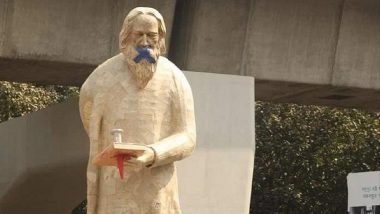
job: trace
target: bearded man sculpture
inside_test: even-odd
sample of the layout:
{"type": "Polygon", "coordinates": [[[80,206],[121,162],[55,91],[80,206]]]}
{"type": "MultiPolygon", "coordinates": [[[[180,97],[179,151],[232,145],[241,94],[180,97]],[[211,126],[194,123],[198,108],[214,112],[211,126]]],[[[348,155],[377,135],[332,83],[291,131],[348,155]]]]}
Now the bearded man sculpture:
{"type": "Polygon", "coordinates": [[[165,214],[176,214],[181,213],[178,199],[178,192],[176,170],[174,162],[182,159],[190,155],[194,149],[196,141],[196,133],[193,102],[191,89],[183,73],[171,62],[161,55],[165,52],[165,39],[166,29],[162,15],[154,8],[138,7],[129,12],[123,24],[119,39],[119,45],[121,53],[109,59],[95,69],[82,86],[80,93],[80,111],[82,122],[90,140],[90,152],[87,173],[87,202],[87,214],[152,214],[156,213],[165,214]],[[116,167],[108,166],[100,167],[92,164],[92,159],[113,142],[110,132],[114,129],[123,129],[123,139],[127,142],[146,146],[146,151],[140,156],[124,161],[124,179],[120,178],[116,167]]]}

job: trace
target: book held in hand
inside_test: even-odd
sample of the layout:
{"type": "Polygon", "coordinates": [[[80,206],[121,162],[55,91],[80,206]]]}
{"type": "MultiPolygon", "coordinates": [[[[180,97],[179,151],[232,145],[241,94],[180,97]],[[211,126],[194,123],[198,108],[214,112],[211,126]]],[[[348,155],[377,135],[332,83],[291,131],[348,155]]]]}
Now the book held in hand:
{"type": "Polygon", "coordinates": [[[135,158],[143,154],[148,147],[141,145],[136,144],[120,143],[114,142],[116,143],[111,144],[93,158],[92,162],[94,165],[103,166],[118,166],[118,162],[117,157],[121,155],[122,155],[127,159],[131,158],[131,157],[135,158]]]}

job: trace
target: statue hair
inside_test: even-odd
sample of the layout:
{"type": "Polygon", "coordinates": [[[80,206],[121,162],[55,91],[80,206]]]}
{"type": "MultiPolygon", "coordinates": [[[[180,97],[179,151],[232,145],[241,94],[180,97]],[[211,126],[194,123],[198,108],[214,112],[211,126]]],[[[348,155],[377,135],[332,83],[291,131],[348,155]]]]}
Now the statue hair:
{"type": "Polygon", "coordinates": [[[150,15],[156,18],[158,22],[159,26],[159,40],[158,42],[160,50],[160,54],[162,55],[166,53],[166,47],[165,43],[166,29],[163,17],[162,16],[156,9],[147,7],[136,7],[129,12],[125,19],[123,23],[122,29],[119,35],[119,48],[122,53],[124,49],[125,49],[127,45],[128,39],[131,33],[131,28],[133,23],[137,16],[144,14],[150,15]]]}

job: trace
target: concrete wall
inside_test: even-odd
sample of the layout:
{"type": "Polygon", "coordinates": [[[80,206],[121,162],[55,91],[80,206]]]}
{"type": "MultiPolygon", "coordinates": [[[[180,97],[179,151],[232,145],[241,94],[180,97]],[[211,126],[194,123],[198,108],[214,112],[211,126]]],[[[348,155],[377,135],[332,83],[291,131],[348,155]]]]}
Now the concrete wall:
{"type": "Polygon", "coordinates": [[[0,170],[1,174],[0,179],[0,213],[5,214],[36,213],[68,213],[84,199],[84,194],[86,189],[85,182],[85,172],[87,160],[88,146],[85,134],[80,122],[76,100],[69,103],[61,104],[15,119],[0,124],[0,170]]]}
{"type": "MultiPolygon", "coordinates": [[[[254,78],[213,74],[187,72],[186,75],[192,87],[195,101],[195,105],[197,129],[197,148],[192,156],[178,163],[180,198],[183,213],[214,214],[248,213],[249,209],[255,147],[254,122],[254,78]]],[[[85,175],[88,152],[88,139],[82,127],[79,117],[77,99],[67,103],[56,105],[32,114],[5,122],[0,124],[0,170],[2,174],[0,178],[0,213],[5,214],[34,213],[68,213],[85,198],[85,175]]]]}
{"type": "Polygon", "coordinates": [[[187,77],[193,90],[195,105],[197,132],[197,148],[195,153],[189,158],[178,163],[180,198],[183,213],[216,214],[249,213],[249,210],[255,147],[254,102],[254,79],[250,77],[245,77],[226,75],[202,73],[187,72],[187,77]]]}

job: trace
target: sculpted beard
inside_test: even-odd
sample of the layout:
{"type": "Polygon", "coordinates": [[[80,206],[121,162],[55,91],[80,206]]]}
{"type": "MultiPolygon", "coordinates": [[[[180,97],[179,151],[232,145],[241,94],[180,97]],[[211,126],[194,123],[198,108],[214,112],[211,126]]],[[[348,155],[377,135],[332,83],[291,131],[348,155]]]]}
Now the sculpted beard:
{"type": "Polygon", "coordinates": [[[155,59],[156,63],[149,63],[147,60],[143,59],[139,62],[137,64],[134,60],[134,59],[138,54],[138,53],[135,49],[135,45],[126,45],[128,46],[124,49],[123,53],[126,58],[127,64],[129,70],[134,76],[136,80],[139,87],[140,88],[144,88],[147,84],[152,78],[157,66],[157,61],[159,57],[160,53],[160,49],[159,49],[158,45],[152,46],[154,47],[150,49],[150,55],[155,59]]]}

